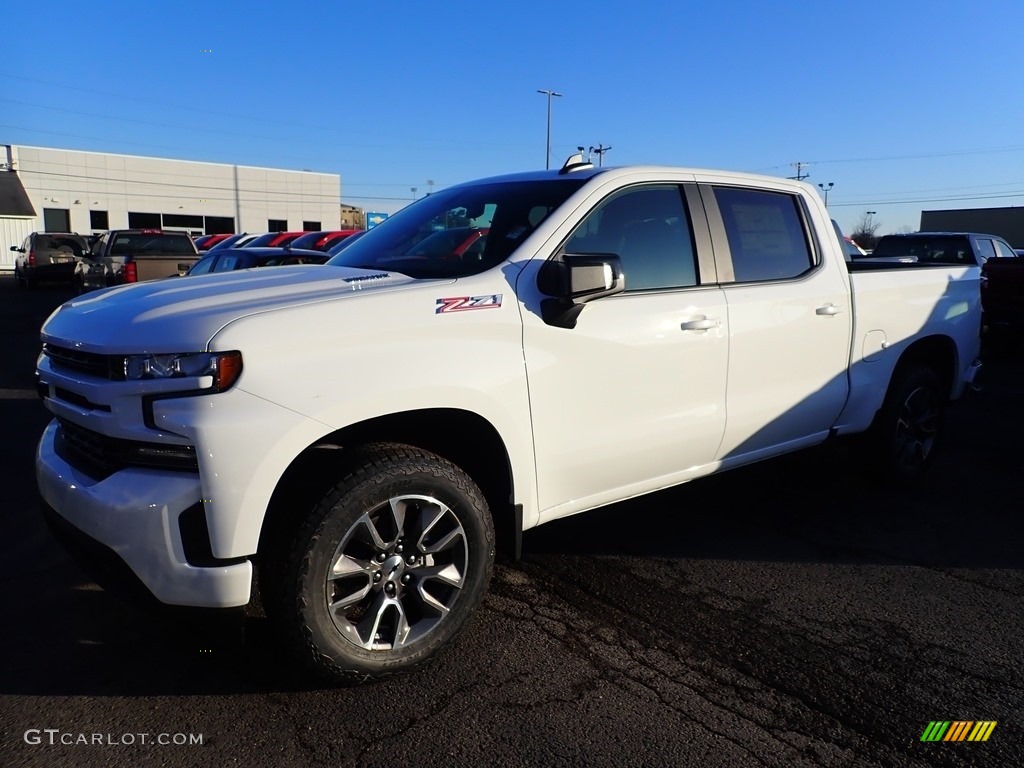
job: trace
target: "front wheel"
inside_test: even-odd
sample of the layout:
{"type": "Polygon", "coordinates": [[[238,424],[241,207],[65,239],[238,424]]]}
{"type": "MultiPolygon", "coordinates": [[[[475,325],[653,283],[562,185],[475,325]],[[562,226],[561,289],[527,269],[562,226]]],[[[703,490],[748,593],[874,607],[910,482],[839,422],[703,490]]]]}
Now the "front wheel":
{"type": "Polygon", "coordinates": [[[897,369],[882,407],[876,416],[868,436],[868,459],[877,476],[884,481],[903,484],[912,483],[922,478],[933,461],[944,423],[947,396],[940,378],[931,367],[915,365],[897,369]]]}
{"type": "Polygon", "coordinates": [[[459,635],[486,592],[494,562],[494,536],[492,518],[480,489],[464,472],[443,458],[415,448],[393,444],[375,444],[359,450],[341,481],[311,510],[280,570],[279,610],[275,613],[288,643],[299,653],[300,660],[320,677],[333,682],[362,681],[416,669],[432,660],[459,635]]]}

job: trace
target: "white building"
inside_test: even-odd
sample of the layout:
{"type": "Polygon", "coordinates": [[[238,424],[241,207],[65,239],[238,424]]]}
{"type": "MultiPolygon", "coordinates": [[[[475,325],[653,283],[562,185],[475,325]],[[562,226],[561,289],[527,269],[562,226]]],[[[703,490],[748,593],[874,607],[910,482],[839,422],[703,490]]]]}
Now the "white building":
{"type": "Polygon", "coordinates": [[[0,145],[0,270],[13,270],[12,245],[19,245],[31,231],[69,231],[84,234],[124,228],[156,228],[200,234],[205,233],[328,230],[340,228],[340,175],[16,145],[0,145]]]}

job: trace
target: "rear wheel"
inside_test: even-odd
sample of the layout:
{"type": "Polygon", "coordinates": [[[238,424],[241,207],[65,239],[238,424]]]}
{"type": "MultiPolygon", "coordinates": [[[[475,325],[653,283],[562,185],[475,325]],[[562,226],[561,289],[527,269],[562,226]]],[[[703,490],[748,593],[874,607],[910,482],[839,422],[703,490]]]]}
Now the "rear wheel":
{"type": "Polygon", "coordinates": [[[876,416],[868,436],[868,461],[881,480],[896,483],[910,483],[920,480],[933,462],[944,424],[947,396],[940,378],[932,368],[921,365],[909,365],[896,370],[882,407],[876,416]]]}
{"type": "Polygon", "coordinates": [[[435,658],[459,634],[484,595],[494,566],[494,526],[482,492],[465,473],[443,458],[415,448],[393,444],[376,444],[361,449],[340,482],[312,509],[275,576],[282,581],[272,593],[280,608],[273,612],[289,644],[299,653],[300,660],[320,677],[333,682],[366,680],[417,669],[435,658]]]}

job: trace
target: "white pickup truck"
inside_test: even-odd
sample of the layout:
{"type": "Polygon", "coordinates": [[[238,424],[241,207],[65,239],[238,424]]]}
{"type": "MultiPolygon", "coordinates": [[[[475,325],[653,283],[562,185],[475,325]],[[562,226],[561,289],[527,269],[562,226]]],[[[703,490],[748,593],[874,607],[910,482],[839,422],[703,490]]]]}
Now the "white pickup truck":
{"type": "Polygon", "coordinates": [[[54,416],[37,449],[37,480],[53,530],[93,562],[137,581],[163,604],[227,608],[249,603],[256,573],[264,606],[299,660],[328,680],[362,680],[417,668],[432,658],[462,629],[486,592],[497,547],[518,555],[522,532],[546,522],[846,435],[858,435],[874,469],[889,479],[916,479],[932,459],[946,403],[964,395],[979,369],[979,266],[849,265],[828,212],[810,184],[772,177],[668,167],[596,168],[576,156],[561,169],[481,180],[444,189],[407,206],[323,265],[268,268],[110,288],[67,302],[44,323],[37,373],[41,396],[54,416]],[[419,241],[447,228],[461,230],[444,253],[416,248],[419,241]]]}

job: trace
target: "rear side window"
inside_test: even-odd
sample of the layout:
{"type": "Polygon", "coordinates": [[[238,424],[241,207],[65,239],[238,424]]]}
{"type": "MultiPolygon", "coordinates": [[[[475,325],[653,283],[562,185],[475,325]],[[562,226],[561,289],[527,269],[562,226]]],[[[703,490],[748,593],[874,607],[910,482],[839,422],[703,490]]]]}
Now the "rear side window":
{"type": "Polygon", "coordinates": [[[983,260],[996,257],[995,248],[991,239],[987,238],[977,238],[975,242],[978,252],[979,257],[983,260]]]}
{"type": "Polygon", "coordinates": [[[994,241],[998,253],[999,258],[1014,258],[1018,255],[1005,242],[998,240],[994,241]]]}
{"type": "Polygon", "coordinates": [[[724,223],[732,259],[735,282],[765,281],[795,278],[813,267],[814,259],[806,237],[797,199],[789,194],[765,191],[723,187],[715,187],[714,192],[724,223]]]}
{"type": "Polygon", "coordinates": [[[659,290],[696,286],[698,279],[690,221],[684,206],[680,188],[673,184],[631,188],[620,192],[604,201],[583,221],[565,246],[564,252],[574,254],[615,254],[620,256],[625,279],[626,291],[659,290]]]}

